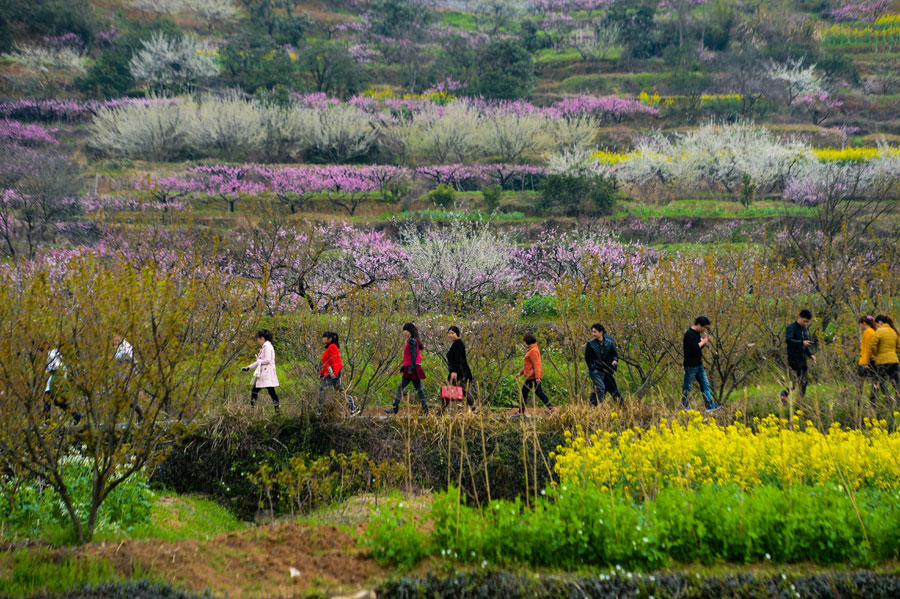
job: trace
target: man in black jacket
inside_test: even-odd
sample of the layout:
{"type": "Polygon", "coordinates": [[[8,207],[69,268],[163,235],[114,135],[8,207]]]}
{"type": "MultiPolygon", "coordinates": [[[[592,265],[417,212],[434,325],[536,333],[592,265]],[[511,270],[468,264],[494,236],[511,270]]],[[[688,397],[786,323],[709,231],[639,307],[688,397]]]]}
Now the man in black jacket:
{"type": "Polygon", "coordinates": [[[802,309],[796,321],[788,325],[786,329],[786,337],[788,364],[792,372],[792,388],[799,387],[800,399],[804,399],[808,381],[808,366],[807,359],[809,358],[816,362],[816,358],[811,348],[812,342],[810,338],[808,327],[812,319],[812,314],[810,310],[802,309]]]}
{"type": "Polygon", "coordinates": [[[596,323],[591,326],[592,340],[587,343],[585,349],[585,359],[588,371],[588,376],[592,384],[593,388],[589,398],[591,405],[596,406],[604,399],[605,393],[609,394],[620,403],[625,403],[613,377],[618,365],[618,357],[616,344],[612,337],[607,334],[602,324],[596,323]]]}

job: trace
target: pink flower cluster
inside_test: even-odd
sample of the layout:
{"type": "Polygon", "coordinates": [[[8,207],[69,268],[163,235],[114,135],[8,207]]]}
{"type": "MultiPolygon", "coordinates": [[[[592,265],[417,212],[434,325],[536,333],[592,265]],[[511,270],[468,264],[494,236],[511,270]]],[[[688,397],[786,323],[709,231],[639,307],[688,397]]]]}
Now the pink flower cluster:
{"type": "Polygon", "coordinates": [[[0,142],[14,143],[25,146],[52,145],[58,145],[58,142],[54,135],[58,129],[48,129],[36,124],[24,124],[17,121],[6,119],[0,119],[0,142]]]}
{"type": "Polygon", "coordinates": [[[320,166],[276,167],[256,164],[235,165],[212,165],[193,167],[185,174],[139,180],[135,189],[151,189],[173,196],[197,195],[219,197],[234,202],[242,196],[257,196],[267,192],[284,202],[299,204],[314,193],[366,194],[381,191],[395,181],[415,177],[428,181],[434,186],[441,184],[451,185],[458,190],[481,188],[486,185],[498,185],[507,189],[534,189],[539,181],[548,173],[544,166],[495,163],[491,164],[469,165],[458,164],[427,166],[410,169],[389,165],[347,166],[342,165],[320,166]]]}
{"type": "Polygon", "coordinates": [[[889,0],[863,0],[856,2],[850,2],[830,12],[832,18],[838,21],[874,21],[887,10],[891,3],[889,0]]]}
{"type": "Polygon", "coordinates": [[[791,103],[792,106],[805,105],[818,105],[824,108],[838,108],[843,106],[843,102],[832,97],[826,92],[820,93],[808,93],[794,98],[791,103]]]}
{"type": "Polygon", "coordinates": [[[546,112],[553,116],[564,117],[579,114],[589,114],[604,118],[609,118],[619,123],[625,115],[642,114],[659,115],[659,109],[649,106],[635,99],[615,96],[598,96],[582,95],[561,99],[554,103],[546,112]]]}

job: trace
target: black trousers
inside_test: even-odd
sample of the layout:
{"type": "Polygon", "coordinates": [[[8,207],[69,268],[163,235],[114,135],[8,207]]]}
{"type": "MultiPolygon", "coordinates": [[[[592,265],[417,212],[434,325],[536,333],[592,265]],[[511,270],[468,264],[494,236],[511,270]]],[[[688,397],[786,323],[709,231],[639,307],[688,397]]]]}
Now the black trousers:
{"type": "Polygon", "coordinates": [[[592,385],[592,390],[589,397],[589,401],[592,406],[598,406],[604,399],[607,392],[622,405],[624,401],[612,373],[596,370],[589,370],[588,377],[592,385]]]}
{"type": "Polygon", "coordinates": [[[251,397],[250,401],[251,407],[254,407],[259,394],[260,389],[266,389],[273,402],[276,411],[280,410],[279,409],[279,399],[275,387],[268,387],[262,388],[254,387],[251,393],[251,397]]]}
{"type": "Polygon", "coordinates": [[[530,391],[534,389],[535,394],[544,404],[548,408],[552,407],[549,398],[543,390],[541,384],[533,379],[525,381],[521,391],[521,395],[520,412],[524,413],[530,391]]]}
{"type": "MultiPolygon", "coordinates": [[[[875,365],[875,373],[878,388],[886,397],[888,394],[887,384],[890,380],[893,392],[893,401],[896,402],[896,397],[900,388],[900,364],[887,364],[875,365]]],[[[873,385],[873,400],[876,397],[873,385]]]]}
{"type": "Polygon", "coordinates": [[[805,397],[806,390],[808,385],[808,364],[806,360],[789,361],[789,366],[792,373],[792,387],[799,387],[801,400],[805,397]]]}

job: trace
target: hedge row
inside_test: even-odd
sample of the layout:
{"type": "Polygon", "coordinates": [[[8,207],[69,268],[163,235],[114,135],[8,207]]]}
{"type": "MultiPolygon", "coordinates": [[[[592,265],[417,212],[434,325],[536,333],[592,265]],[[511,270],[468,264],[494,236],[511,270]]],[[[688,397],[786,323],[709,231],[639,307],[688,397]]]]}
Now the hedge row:
{"type": "Polygon", "coordinates": [[[458,573],[447,577],[409,577],[386,583],[377,590],[377,596],[398,599],[558,599],[566,598],[605,599],[628,597],[662,599],[760,599],[894,599],[900,596],[900,574],[867,571],[831,572],[804,575],[752,573],[728,574],[710,577],[680,573],[641,575],[622,573],[584,577],[541,576],[533,574],[519,574],[500,571],[458,573]]]}
{"type": "MultiPolygon", "coordinates": [[[[487,498],[485,466],[487,470],[492,499],[515,499],[525,491],[525,474],[522,458],[522,426],[517,423],[497,423],[485,432],[483,453],[479,430],[467,431],[465,435],[468,461],[464,463],[461,480],[459,471],[461,446],[457,430],[453,431],[454,440],[448,448],[446,424],[439,422],[418,423],[411,432],[404,431],[404,419],[384,420],[359,419],[342,421],[315,420],[302,421],[279,418],[248,425],[235,417],[233,421],[198,430],[173,449],[153,474],[153,481],[179,493],[199,493],[211,496],[231,509],[242,518],[251,519],[258,509],[259,492],[247,478],[247,474],[256,472],[264,463],[276,470],[284,468],[291,457],[305,455],[312,457],[324,456],[332,452],[348,454],[354,451],[364,453],[376,461],[396,460],[407,463],[407,435],[409,442],[409,459],[413,486],[426,489],[447,489],[448,476],[454,485],[461,483],[461,488],[473,506],[487,498]]],[[[563,426],[538,431],[539,444],[547,463],[553,464],[548,454],[564,441],[563,426]]],[[[538,455],[537,484],[541,489],[549,483],[546,466],[538,455]]],[[[528,458],[530,465],[535,457],[528,437],[528,458]]],[[[529,487],[533,488],[534,468],[529,474],[529,487]]]]}

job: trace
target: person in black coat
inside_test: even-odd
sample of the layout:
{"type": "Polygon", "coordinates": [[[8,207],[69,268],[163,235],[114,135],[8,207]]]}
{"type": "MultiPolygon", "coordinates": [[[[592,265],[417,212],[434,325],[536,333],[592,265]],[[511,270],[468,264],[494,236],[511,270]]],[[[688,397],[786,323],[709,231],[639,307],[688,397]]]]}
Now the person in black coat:
{"type": "Polygon", "coordinates": [[[792,375],[791,383],[793,388],[798,388],[801,401],[804,397],[808,384],[808,360],[817,361],[812,349],[813,343],[810,336],[808,327],[812,319],[812,314],[810,310],[802,309],[796,321],[788,325],[785,332],[788,362],[792,375]]]}
{"type": "Polygon", "coordinates": [[[606,333],[605,328],[602,324],[596,323],[591,326],[592,340],[585,345],[585,360],[587,367],[588,375],[593,387],[589,399],[592,406],[596,406],[603,401],[605,394],[608,393],[621,404],[625,403],[618,389],[614,376],[618,363],[618,357],[616,344],[613,338],[606,333]]]}
{"type": "MultiPolygon", "coordinates": [[[[461,339],[461,334],[460,329],[456,326],[450,326],[447,333],[448,337],[451,341],[450,347],[447,353],[448,372],[448,383],[462,387],[463,391],[463,395],[469,407],[475,410],[474,399],[468,392],[469,386],[473,378],[467,359],[465,344],[461,339]]],[[[442,400],[442,409],[446,409],[449,404],[449,400],[442,400]]]]}

